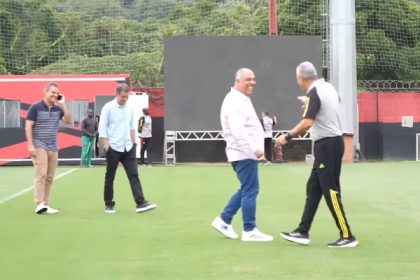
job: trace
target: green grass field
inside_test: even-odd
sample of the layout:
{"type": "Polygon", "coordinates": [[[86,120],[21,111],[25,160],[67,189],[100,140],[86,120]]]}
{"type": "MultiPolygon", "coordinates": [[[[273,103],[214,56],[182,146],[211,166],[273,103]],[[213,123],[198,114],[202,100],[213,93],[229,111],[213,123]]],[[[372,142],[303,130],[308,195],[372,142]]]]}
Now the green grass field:
{"type": "MultiPolygon", "coordinates": [[[[230,196],[239,187],[230,165],[180,165],[173,167],[140,168],[140,175],[147,199],[159,205],[153,212],[137,214],[128,184],[122,168],[118,170],[115,187],[116,214],[105,214],[102,200],[104,167],[100,166],[89,169],[76,169],[67,173],[75,167],[59,167],[55,175],[65,174],[55,181],[50,205],[62,211],[55,215],[34,215],[33,191],[15,195],[33,185],[33,169],[29,167],[0,167],[0,279],[62,280],[155,279],[244,279],[323,279],[420,279],[420,246],[417,242],[420,230],[420,165],[415,162],[391,162],[386,163],[365,163],[344,165],[342,175],[342,194],[345,209],[351,228],[360,241],[360,246],[352,249],[330,249],[325,244],[338,239],[338,232],[323,200],[311,230],[311,245],[306,247],[289,243],[279,237],[279,232],[295,229],[299,221],[305,197],[305,183],[310,170],[310,165],[289,163],[260,168],[261,191],[258,198],[257,223],[261,230],[274,236],[274,241],[267,243],[245,243],[238,240],[228,240],[210,227],[211,220],[219,214],[230,196]]],[[[236,231],[241,232],[241,218],[238,214],[233,223],[236,231]]]]}

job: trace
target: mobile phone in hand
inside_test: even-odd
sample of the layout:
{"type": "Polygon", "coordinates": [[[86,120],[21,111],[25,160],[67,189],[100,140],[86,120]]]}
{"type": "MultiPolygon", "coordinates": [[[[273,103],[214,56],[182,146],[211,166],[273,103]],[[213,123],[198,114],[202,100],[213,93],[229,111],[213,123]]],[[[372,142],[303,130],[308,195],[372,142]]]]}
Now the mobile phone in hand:
{"type": "Polygon", "coordinates": [[[58,100],[60,101],[62,99],[62,95],[60,94],[58,94],[57,99],[58,100]]]}

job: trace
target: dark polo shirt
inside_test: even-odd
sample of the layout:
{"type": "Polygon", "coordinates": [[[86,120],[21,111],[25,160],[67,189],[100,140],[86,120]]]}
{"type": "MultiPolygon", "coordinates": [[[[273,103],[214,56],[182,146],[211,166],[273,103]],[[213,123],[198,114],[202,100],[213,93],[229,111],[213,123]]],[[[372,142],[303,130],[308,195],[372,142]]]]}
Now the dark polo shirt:
{"type": "Polygon", "coordinates": [[[33,142],[35,148],[41,148],[52,151],[57,151],[57,138],[59,122],[64,115],[63,110],[57,106],[53,106],[50,108],[42,101],[32,104],[30,107],[27,114],[26,120],[34,121],[34,124],[32,128],[33,142]]]}

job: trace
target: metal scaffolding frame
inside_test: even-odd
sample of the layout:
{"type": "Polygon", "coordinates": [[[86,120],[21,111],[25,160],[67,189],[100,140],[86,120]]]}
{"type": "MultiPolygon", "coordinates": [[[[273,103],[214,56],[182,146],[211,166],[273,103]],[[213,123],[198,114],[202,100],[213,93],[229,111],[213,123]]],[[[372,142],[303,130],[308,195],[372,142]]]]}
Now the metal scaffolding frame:
{"type": "MultiPolygon", "coordinates": [[[[164,162],[166,166],[176,166],[176,150],[175,145],[177,141],[222,141],[224,140],[222,131],[165,131],[164,152],[164,162]]],[[[274,130],[273,133],[273,138],[276,138],[289,132],[289,130],[274,130]]],[[[308,131],[303,135],[292,139],[294,140],[310,140],[310,135],[308,131]]]]}

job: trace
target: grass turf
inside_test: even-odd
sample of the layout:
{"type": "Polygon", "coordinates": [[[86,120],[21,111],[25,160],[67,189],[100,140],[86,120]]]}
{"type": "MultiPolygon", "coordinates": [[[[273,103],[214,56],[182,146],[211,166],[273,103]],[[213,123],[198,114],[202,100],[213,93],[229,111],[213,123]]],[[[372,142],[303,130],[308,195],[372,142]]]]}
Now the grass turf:
{"type": "MultiPolygon", "coordinates": [[[[228,240],[210,227],[211,220],[218,215],[231,195],[239,187],[230,165],[182,165],[170,167],[139,168],[146,198],[159,205],[157,209],[147,213],[137,214],[128,183],[122,168],[118,170],[115,185],[116,214],[105,214],[102,199],[104,166],[87,169],[79,169],[55,181],[50,205],[62,211],[55,215],[34,215],[32,191],[0,204],[0,279],[102,279],[239,279],[360,279],[420,279],[420,251],[417,242],[420,229],[420,196],[418,162],[392,162],[388,163],[368,163],[344,165],[342,173],[342,193],[344,206],[351,228],[360,241],[360,246],[353,249],[329,249],[326,244],[338,238],[338,232],[323,199],[311,230],[311,246],[298,246],[279,238],[278,232],[294,229],[299,221],[305,197],[305,183],[311,167],[304,164],[282,164],[260,168],[260,191],[257,207],[257,224],[262,231],[274,235],[274,241],[267,243],[245,243],[238,240],[228,240]]],[[[32,185],[33,169],[29,167],[0,167],[0,200],[32,185]]],[[[237,232],[241,232],[241,218],[239,212],[233,224],[237,232]]],[[[56,175],[69,171],[73,167],[59,167],[56,175]]]]}

